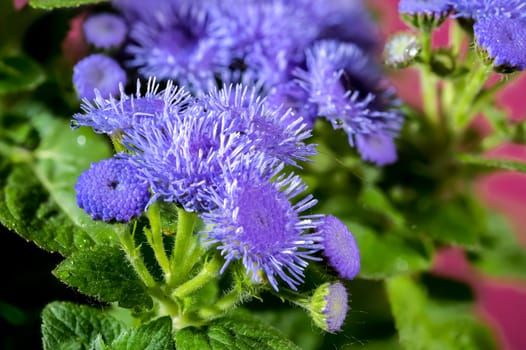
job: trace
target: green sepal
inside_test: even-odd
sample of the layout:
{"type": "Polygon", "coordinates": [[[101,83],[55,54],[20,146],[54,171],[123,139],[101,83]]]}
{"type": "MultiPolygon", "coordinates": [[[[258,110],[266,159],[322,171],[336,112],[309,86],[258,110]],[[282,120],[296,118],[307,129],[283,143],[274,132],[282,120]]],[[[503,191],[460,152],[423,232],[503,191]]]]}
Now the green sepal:
{"type": "MultiPolygon", "coordinates": [[[[92,348],[92,344],[96,342],[97,338],[100,344],[106,344],[110,343],[126,329],[125,324],[111,316],[103,310],[96,308],[65,302],[54,302],[47,305],[44,309],[42,315],[42,324],[41,328],[43,337],[43,350],[87,350],[92,348]]],[[[97,349],[104,349],[100,347],[97,349]]]]}
{"type": "Polygon", "coordinates": [[[65,283],[76,288],[81,292],[88,295],[96,297],[103,301],[110,302],[118,302],[121,307],[145,310],[151,309],[153,305],[152,299],[147,293],[146,287],[129,264],[123,251],[117,246],[105,246],[97,246],[90,249],[77,252],[73,254],[58,265],[53,272],[55,276],[65,283]]]}
{"type": "Polygon", "coordinates": [[[405,349],[451,350],[456,349],[476,350],[483,349],[495,349],[494,341],[487,328],[474,318],[472,304],[466,303],[431,299],[419,285],[409,277],[401,276],[387,280],[387,289],[396,326],[399,332],[399,341],[405,349]]]}
{"type": "Polygon", "coordinates": [[[192,350],[196,349],[205,350],[251,350],[255,349],[270,350],[298,350],[300,349],[277,330],[254,319],[243,316],[237,316],[217,320],[207,326],[199,328],[189,327],[178,331],[175,336],[176,342],[176,346],[178,350],[192,350]]]}
{"type": "Polygon", "coordinates": [[[30,6],[37,8],[48,9],[60,8],[67,7],[77,7],[83,5],[94,4],[108,2],[108,0],[30,0],[29,2],[30,6]]]}
{"type": "Polygon", "coordinates": [[[170,317],[162,317],[136,328],[131,329],[124,332],[114,340],[109,349],[116,350],[134,350],[138,349],[145,350],[171,350],[175,349],[174,339],[172,333],[172,323],[170,317]]]}
{"type": "Polygon", "coordinates": [[[32,59],[26,56],[6,56],[4,57],[0,57],[0,94],[12,93],[31,90],[37,87],[45,81],[45,73],[38,63],[32,59]]]}

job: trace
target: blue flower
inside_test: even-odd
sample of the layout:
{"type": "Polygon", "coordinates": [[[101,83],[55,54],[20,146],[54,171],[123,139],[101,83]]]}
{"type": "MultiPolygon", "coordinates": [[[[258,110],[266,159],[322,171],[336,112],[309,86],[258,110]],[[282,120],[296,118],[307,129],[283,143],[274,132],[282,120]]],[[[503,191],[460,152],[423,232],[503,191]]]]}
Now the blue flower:
{"type": "Polygon", "coordinates": [[[215,31],[213,6],[207,7],[184,3],[170,2],[161,7],[164,12],[157,11],[149,17],[145,16],[135,21],[132,27],[130,36],[132,40],[131,44],[127,46],[126,51],[132,58],[127,62],[128,66],[138,68],[141,76],[155,76],[159,79],[171,79],[199,94],[216,85],[216,76],[222,67],[227,67],[231,60],[229,51],[225,48],[220,46],[220,41],[214,39],[215,31]]]}
{"type": "Polygon", "coordinates": [[[403,120],[399,111],[393,108],[389,90],[382,87],[382,82],[380,73],[361,49],[353,44],[327,40],[316,43],[307,53],[307,69],[295,71],[300,83],[309,93],[309,100],[318,106],[318,114],[329,120],[335,129],[343,128],[348,135],[350,146],[354,145],[355,135],[364,134],[382,134],[396,136],[401,127],[403,120]]]}
{"type": "Polygon", "coordinates": [[[164,90],[159,92],[159,85],[155,83],[155,79],[149,79],[145,93],[141,93],[141,84],[138,79],[137,84],[136,95],[126,95],[121,85],[120,100],[113,97],[105,98],[98,93],[93,101],[84,100],[81,106],[83,113],[78,113],[74,115],[71,124],[73,128],[77,128],[81,126],[88,126],[93,128],[95,132],[100,133],[112,134],[118,132],[125,132],[131,129],[135,125],[145,120],[152,119],[168,110],[175,113],[183,108],[188,104],[189,94],[182,89],[174,86],[173,82],[168,82],[164,90]]]}
{"type": "Polygon", "coordinates": [[[319,231],[323,238],[323,253],[327,258],[329,264],[333,267],[340,277],[348,279],[353,279],[358,273],[360,269],[360,253],[356,242],[352,234],[348,229],[346,225],[337,218],[329,215],[325,217],[322,223],[319,227],[319,231]]]}
{"type": "Polygon", "coordinates": [[[310,25],[315,26],[318,32],[316,40],[331,39],[345,42],[349,42],[359,46],[363,50],[369,53],[373,53],[380,45],[380,34],[377,26],[369,15],[369,11],[361,0],[346,1],[336,0],[315,1],[307,0],[299,0],[312,16],[312,20],[310,25]]]}
{"type": "Polygon", "coordinates": [[[377,134],[365,135],[367,134],[360,134],[355,136],[357,149],[363,159],[374,163],[381,166],[396,162],[397,158],[396,146],[392,137],[387,135],[377,134]]]}
{"type": "Polygon", "coordinates": [[[75,188],[78,205],[83,209],[95,220],[126,222],[130,221],[133,217],[140,216],[145,209],[150,197],[147,183],[137,177],[138,173],[136,168],[124,159],[112,158],[95,163],[92,163],[89,169],[82,173],[79,177],[75,188]]]}
{"type": "Polygon", "coordinates": [[[257,89],[239,85],[226,87],[220,90],[215,89],[211,91],[209,95],[201,101],[205,109],[212,112],[223,114],[228,118],[236,120],[238,124],[240,134],[248,140],[258,152],[262,152],[272,158],[278,159],[290,165],[298,166],[295,160],[308,161],[310,156],[316,155],[315,145],[304,143],[311,135],[311,130],[308,123],[304,121],[303,116],[296,113],[293,109],[289,109],[285,106],[270,103],[264,98],[259,97],[257,89]]]}
{"type": "Polygon", "coordinates": [[[451,3],[454,8],[456,13],[456,17],[460,17],[471,18],[476,20],[480,18],[495,16],[502,16],[510,18],[522,18],[526,17],[526,2],[523,0],[459,0],[457,1],[451,1],[451,3]]]}
{"type": "Polygon", "coordinates": [[[315,324],[326,331],[331,332],[336,332],[341,330],[349,308],[348,303],[348,295],[344,285],[338,281],[337,282],[325,283],[318,287],[311,298],[308,307],[311,316],[315,324]]]}
{"type": "Polygon", "coordinates": [[[234,166],[236,159],[241,154],[250,150],[238,130],[242,129],[237,120],[230,118],[225,114],[212,111],[205,111],[197,106],[191,106],[183,111],[166,110],[155,118],[143,121],[123,135],[123,143],[133,153],[128,157],[141,171],[140,177],[149,183],[154,194],[153,200],[159,199],[170,202],[175,202],[189,212],[198,212],[210,210],[215,206],[209,199],[209,194],[221,181],[222,166],[234,166]]]}
{"type": "Polygon", "coordinates": [[[441,17],[446,16],[452,9],[452,0],[401,0],[398,7],[400,14],[417,15],[427,15],[441,17]]]}
{"type": "Polygon", "coordinates": [[[109,57],[101,54],[93,54],[79,61],[74,67],[73,78],[73,82],[78,94],[79,98],[94,99],[96,95],[95,89],[97,89],[102,97],[106,98],[111,95],[115,95],[119,93],[119,84],[125,84],[127,79],[125,71],[121,67],[116,61],[109,57]]]}
{"type": "Polygon", "coordinates": [[[93,45],[97,48],[108,49],[119,46],[124,42],[127,34],[127,26],[125,21],[119,16],[108,13],[101,13],[88,17],[85,21],[83,25],[84,32],[87,42],[93,45]]]}
{"type": "Polygon", "coordinates": [[[267,90],[274,85],[288,81],[291,76],[292,69],[304,60],[304,50],[315,38],[318,33],[316,26],[312,24],[312,18],[304,6],[299,6],[297,1],[277,0],[264,1],[250,0],[245,1],[232,0],[223,2],[220,7],[222,20],[216,36],[218,41],[231,48],[233,57],[237,63],[233,68],[239,70],[238,75],[232,75],[229,82],[257,83],[267,90]]]}
{"type": "Polygon", "coordinates": [[[478,44],[487,54],[493,61],[493,65],[498,69],[505,71],[516,70],[522,70],[526,68],[526,19],[514,18],[501,15],[484,17],[477,20],[474,25],[474,33],[478,44]]]}
{"type": "Polygon", "coordinates": [[[281,106],[286,109],[291,108],[294,115],[301,116],[309,128],[312,128],[317,117],[317,106],[309,100],[308,92],[295,80],[290,81],[277,85],[271,88],[266,98],[269,104],[275,106],[281,106]]]}
{"type": "Polygon", "coordinates": [[[300,213],[311,208],[316,202],[310,194],[293,205],[290,201],[305,191],[306,187],[298,176],[291,174],[287,176],[278,174],[283,168],[282,164],[269,171],[268,163],[264,157],[251,157],[234,171],[224,168],[224,184],[212,198],[216,204],[216,209],[201,216],[211,229],[203,233],[214,242],[219,242],[219,249],[226,260],[223,270],[234,260],[241,260],[252,279],[257,282],[261,282],[261,271],[265,275],[271,286],[278,291],[278,277],[294,290],[304,279],[303,271],[308,264],[306,260],[316,260],[315,254],[321,247],[321,234],[309,231],[317,227],[319,219],[318,215],[300,215],[300,213]]]}

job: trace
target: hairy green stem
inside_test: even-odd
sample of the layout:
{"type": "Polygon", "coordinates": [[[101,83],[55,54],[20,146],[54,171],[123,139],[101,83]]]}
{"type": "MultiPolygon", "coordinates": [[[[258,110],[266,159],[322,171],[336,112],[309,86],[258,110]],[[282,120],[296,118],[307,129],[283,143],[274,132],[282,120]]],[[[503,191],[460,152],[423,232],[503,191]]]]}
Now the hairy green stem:
{"type": "Polygon", "coordinates": [[[420,37],[422,48],[421,56],[423,64],[420,68],[420,79],[422,91],[423,105],[425,116],[431,125],[437,125],[439,122],[439,112],[437,104],[437,82],[430,67],[432,50],[431,45],[431,30],[422,30],[420,37]]]}
{"type": "Polygon", "coordinates": [[[471,73],[467,78],[467,84],[461,94],[454,108],[452,118],[457,128],[462,129],[471,121],[474,115],[473,110],[473,104],[477,95],[483,88],[491,73],[491,68],[483,64],[479,64],[471,73]]]}
{"type": "Polygon", "coordinates": [[[189,272],[187,258],[193,250],[192,243],[195,238],[193,234],[194,227],[197,219],[197,214],[188,212],[181,208],[178,208],[178,217],[176,237],[173,253],[171,259],[171,269],[172,273],[171,278],[168,282],[169,285],[179,285],[186,279],[189,272]]]}
{"type": "Polygon", "coordinates": [[[172,297],[181,299],[200,289],[218,275],[222,264],[221,260],[216,256],[205,263],[202,269],[196,276],[177,287],[172,294],[172,297]]]}
{"type": "Polygon", "coordinates": [[[170,262],[166,253],[165,248],[163,242],[163,236],[161,230],[161,219],[159,206],[156,202],[149,206],[147,213],[150,225],[150,230],[145,229],[145,233],[146,237],[154,252],[154,254],[165,276],[165,280],[169,281],[171,277],[171,267],[170,262]]]}
{"type": "Polygon", "coordinates": [[[140,248],[135,246],[134,235],[136,226],[135,224],[131,232],[129,232],[128,228],[124,227],[118,235],[122,246],[126,254],[127,258],[136,272],[140,278],[148,288],[152,288],[157,287],[157,283],[146,266],[143,260],[140,252],[140,248]]]}
{"type": "Polygon", "coordinates": [[[248,295],[240,289],[236,288],[219,298],[213,305],[199,310],[199,317],[205,320],[211,320],[220,317],[246,299],[248,295]]]}

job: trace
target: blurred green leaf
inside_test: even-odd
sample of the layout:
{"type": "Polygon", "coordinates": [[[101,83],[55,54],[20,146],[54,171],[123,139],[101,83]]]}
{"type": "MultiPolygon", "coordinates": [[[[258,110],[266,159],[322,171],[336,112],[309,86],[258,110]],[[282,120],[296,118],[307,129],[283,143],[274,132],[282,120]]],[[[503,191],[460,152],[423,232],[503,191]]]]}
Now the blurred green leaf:
{"type": "Polygon", "coordinates": [[[349,228],[353,234],[357,242],[360,249],[361,259],[361,264],[360,277],[367,279],[382,279],[401,274],[405,274],[417,271],[427,270],[431,265],[430,257],[415,242],[409,241],[405,238],[390,232],[385,233],[381,236],[377,235],[374,231],[358,223],[352,222],[346,222],[349,228]]]}
{"type": "Polygon", "coordinates": [[[30,0],[29,3],[32,7],[38,8],[49,9],[67,7],[77,7],[83,5],[94,4],[108,2],[108,0],[30,0]]]}
{"type": "Polygon", "coordinates": [[[467,349],[479,350],[496,348],[494,341],[486,327],[473,317],[473,304],[453,302],[438,302],[430,299],[421,287],[409,277],[395,277],[387,281],[387,288],[392,310],[399,333],[399,339],[404,348],[414,350],[449,350],[467,349]]]}
{"type": "Polygon", "coordinates": [[[172,321],[170,317],[163,317],[133,329],[126,331],[114,340],[109,349],[116,350],[134,350],[138,349],[145,350],[174,350],[175,346],[172,334],[172,321]]]}
{"type": "Polygon", "coordinates": [[[30,58],[25,56],[7,56],[5,57],[0,57],[0,94],[10,93],[29,90],[36,88],[39,85],[45,81],[45,74],[39,64],[30,58]]]}
{"type": "Polygon", "coordinates": [[[0,155],[4,161],[0,165],[0,222],[26,239],[34,242],[44,249],[67,256],[73,252],[97,244],[108,244],[116,239],[114,227],[108,224],[94,221],[77,206],[75,197],[74,186],[80,173],[89,167],[90,163],[110,155],[110,148],[104,139],[87,129],[72,132],[64,122],[45,114],[34,115],[32,123],[39,132],[41,139],[38,148],[34,151],[0,141],[0,155]]]}
{"type": "Polygon", "coordinates": [[[381,214],[387,218],[395,227],[404,227],[405,223],[405,220],[403,216],[390,202],[386,195],[379,189],[375,187],[371,186],[366,186],[362,191],[358,199],[363,205],[367,210],[372,210],[381,214]]]}
{"type": "Polygon", "coordinates": [[[99,336],[106,343],[110,343],[125,330],[125,325],[108,314],[104,311],[96,308],[64,302],[53,302],[45,307],[42,314],[42,324],[43,346],[44,350],[86,350],[91,349],[91,345],[99,336]]]}
{"type": "Polygon", "coordinates": [[[74,253],[58,265],[58,266],[53,272],[57,277],[65,283],[78,289],[82,293],[100,298],[103,301],[112,302],[117,301],[121,307],[149,309],[153,306],[152,300],[146,292],[146,287],[138,277],[127,260],[122,249],[116,246],[97,246],[90,249],[86,249],[74,253]]]}
{"type": "Polygon", "coordinates": [[[482,237],[482,246],[480,250],[469,252],[468,256],[474,265],[486,273],[491,275],[503,277],[513,277],[526,278],[526,250],[518,240],[515,234],[511,229],[507,220],[498,214],[490,213],[487,217],[487,228],[482,237]]]}
{"type": "Polygon", "coordinates": [[[209,326],[198,328],[191,327],[185,328],[176,332],[176,346],[178,350],[193,350],[197,349],[204,350],[217,350],[221,349],[232,350],[293,350],[300,349],[277,330],[255,319],[246,317],[236,317],[234,318],[225,318],[212,322],[209,326]]]}

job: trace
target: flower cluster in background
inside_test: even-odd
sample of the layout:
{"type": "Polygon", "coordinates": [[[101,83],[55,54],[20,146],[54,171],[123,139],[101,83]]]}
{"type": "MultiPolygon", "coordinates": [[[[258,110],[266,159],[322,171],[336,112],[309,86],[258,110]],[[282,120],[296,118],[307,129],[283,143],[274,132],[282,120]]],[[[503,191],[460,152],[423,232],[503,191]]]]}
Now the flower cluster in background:
{"type": "Polygon", "coordinates": [[[292,109],[290,114],[301,115],[310,128],[318,117],[326,118],[337,129],[342,129],[348,134],[350,146],[356,146],[363,159],[383,166],[397,160],[394,140],[402,127],[403,119],[398,107],[399,103],[384,78],[376,55],[379,51],[378,34],[361,1],[345,2],[333,0],[323,3],[311,3],[303,0],[241,1],[237,0],[202,2],[162,0],[154,8],[139,1],[113,1],[120,17],[107,13],[95,13],[88,16],[84,24],[86,40],[95,48],[102,49],[113,58],[104,60],[96,54],[79,62],[75,68],[74,82],[80,98],[91,100],[95,97],[93,90],[97,88],[103,98],[119,95],[119,84],[127,81],[121,70],[115,67],[117,60],[130,76],[138,73],[143,78],[155,77],[159,80],[173,80],[195,96],[205,96],[214,89],[241,83],[257,90],[258,96],[267,96],[270,103],[292,109]],[[354,26],[346,25],[351,20],[354,26]]]}

